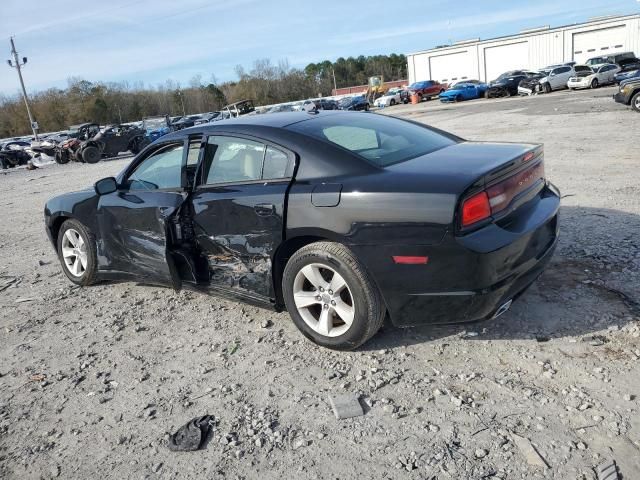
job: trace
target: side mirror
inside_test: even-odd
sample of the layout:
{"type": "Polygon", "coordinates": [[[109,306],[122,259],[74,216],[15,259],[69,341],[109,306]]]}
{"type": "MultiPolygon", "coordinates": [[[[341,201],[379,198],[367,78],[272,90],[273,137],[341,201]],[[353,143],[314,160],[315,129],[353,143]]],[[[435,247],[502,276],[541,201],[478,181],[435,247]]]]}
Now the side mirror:
{"type": "Polygon", "coordinates": [[[117,190],[117,183],[115,177],[109,177],[101,179],[94,184],[94,188],[97,195],[104,195],[112,193],[117,190]]]}

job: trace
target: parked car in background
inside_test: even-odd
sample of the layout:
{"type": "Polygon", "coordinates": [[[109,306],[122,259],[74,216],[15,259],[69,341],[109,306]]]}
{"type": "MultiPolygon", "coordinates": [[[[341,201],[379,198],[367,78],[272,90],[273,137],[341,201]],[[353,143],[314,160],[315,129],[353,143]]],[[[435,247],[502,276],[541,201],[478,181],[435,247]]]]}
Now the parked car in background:
{"type": "Polygon", "coordinates": [[[208,124],[171,134],[139,155],[116,177],[100,179],[92,188],[51,198],[45,205],[45,229],[66,276],[75,285],[87,286],[103,280],[140,281],[175,289],[188,288],[278,310],[286,309],[302,334],[319,345],[338,350],[353,350],[373,336],[387,318],[399,327],[480,320],[498,317],[543,273],[558,243],[560,194],[545,176],[543,148],[540,144],[472,142],[427,126],[389,116],[343,112],[294,113],[259,115],[221,124],[208,124]]]}
{"type": "Polygon", "coordinates": [[[395,88],[389,90],[382,96],[375,100],[374,104],[378,107],[384,107],[393,106],[397,104],[409,102],[409,96],[407,91],[401,88],[395,88]]]}
{"type": "Polygon", "coordinates": [[[217,117],[221,115],[219,111],[215,111],[213,112],[208,112],[199,116],[199,118],[195,120],[194,124],[196,125],[208,123],[212,121],[217,117]]]}
{"type": "Polygon", "coordinates": [[[339,102],[339,109],[343,110],[356,111],[368,111],[370,107],[369,103],[364,96],[353,96],[351,97],[346,97],[342,98],[339,102]]]}
{"type": "Polygon", "coordinates": [[[173,130],[180,130],[194,126],[196,121],[202,119],[201,115],[189,115],[183,117],[176,121],[171,124],[173,130]]]}
{"type": "Polygon", "coordinates": [[[489,83],[485,95],[488,98],[492,98],[517,95],[518,93],[518,87],[521,81],[526,78],[534,75],[537,73],[524,70],[516,70],[512,71],[509,71],[502,74],[497,78],[489,83]]]}
{"type": "Polygon", "coordinates": [[[459,102],[465,100],[475,99],[484,97],[488,88],[487,84],[480,82],[476,83],[466,82],[458,82],[452,86],[447,90],[439,95],[440,101],[444,103],[449,102],[459,102]]]}
{"type": "Polygon", "coordinates": [[[604,64],[608,64],[612,63],[619,64],[623,62],[637,58],[633,52],[622,52],[622,53],[593,57],[588,60],[584,63],[592,68],[598,67],[604,64]]]}
{"type": "Polygon", "coordinates": [[[615,83],[619,84],[623,82],[624,81],[640,77],[640,67],[639,69],[623,72],[622,71],[617,73],[614,78],[615,82],[615,83]]]}
{"type": "Polygon", "coordinates": [[[640,78],[634,78],[636,79],[625,80],[619,87],[619,91],[613,97],[615,101],[632,107],[636,112],[640,112],[640,78]]]}
{"type": "Polygon", "coordinates": [[[339,105],[337,101],[330,99],[320,98],[318,99],[310,99],[303,102],[303,108],[309,108],[306,106],[312,105],[318,110],[339,110],[339,105]]]}
{"type": "Polygon", "coordinates": [[[253,100],[247,99],[230,104],[223,107],[222,111],[223,115],[226,112],[229,116],[229,118],[235,118],[246,115],[251,114],[255,112],[255,108],[253,100]]]}
{"type": "Polygon", "coordinates": [[[536,93],[549,93],[554,90],[564,89],[567,88],[567,83],[570,77],[575,76],[574,67],[566,64],[560,65],[553,65],[542,69],[536,74],[522,80],[518,86],[518,93],[524,95],[530,95],[536,93]]]}
{"type": "MultiPolygon", "coordinates": [[[[145,130],[147,138],[152,142],[172,131],[171,121],[168,115],[161,116],[145,117],[142,122],[142,129],[145,130]]],[[[177,117],[178,119],[183,117],[177,117]]]]}
{"type": "Polygon", "coordinates": [[[417,94],[421,100],[429,100],[438,96],[438,95],[446,90],[447,86],[446,84],[442,84],[436,81],[430,80],[412,83],[407,89],[410,95],[417,94]]]}
{"type": "Polygon", "coordinates": [[[14,167],[26,164],[31,159],[31,155],[26,150],[31,146],[30,142],[21,140],[11,140],[0,143],[0,168],[5,169],[14,167]]]}
{"type": "Polygon", "coordinates": [[[622,60],[616,63],[621,67],[620,72],[626,72],[638,70],[640,69],[640,59],[633,57],[635,58],[627,58],[622,60]]]}
{"type": "Polygon", "coordinates": [[[571,89],[588,88],[596,88],[602,85],[613,83],[615,75],[621,68],[615,64],[604,64],[592,68],[586,65],[576,65],[574,68],[576,74],[568,79],[567,87],[571,89]]]}
{"type": "Polygon", "coordinates": [[[289,112],[294,111],[292,105],[290,104],[282,104],[284,105],[279,105],[272,107],[265,112],[266,113],[272,113],[289,112]]]}

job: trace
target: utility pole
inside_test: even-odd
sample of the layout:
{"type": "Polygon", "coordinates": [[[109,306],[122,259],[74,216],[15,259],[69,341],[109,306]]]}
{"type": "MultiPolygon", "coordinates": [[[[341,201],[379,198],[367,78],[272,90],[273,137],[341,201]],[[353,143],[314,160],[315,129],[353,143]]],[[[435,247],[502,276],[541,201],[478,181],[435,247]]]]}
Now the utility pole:
{"type": "Polygon", "coordinates": [[[335,70],[332,66],[332,72],[334,87],[334,95],[337,95],[337,87],[335,74],[335,70]]]}
{"type": "Polygon", "coordinates": [[[22,64],[20,62],[15,46],[13,37],[10,37],[11,48],[11,52],[14,58],[15,66],[11,60],[7,60],[8,65],[15,68],[17,70],[21,86],[24,100],[32,130],[36,141],[38,140],[38,124],[34,119],[31,112],[29,105],[27,94],[24,83],[21,71],[21,67],[27,63],[27,57],[22,57],[22,64]]]}
{"type": "Polygon", "coordinates": [[[186,116],[184,103],[183,96],[181,90],[178,90],[177,93],[180,99],[182,108],[183,117],[186,116]]]}
{"type": "Polygon", "coordinates": [[[122,124],[122,119],[121,110],[119,104],[116,104],[117,109],[118,111],[119,119],[119,123],[122,124]]]}

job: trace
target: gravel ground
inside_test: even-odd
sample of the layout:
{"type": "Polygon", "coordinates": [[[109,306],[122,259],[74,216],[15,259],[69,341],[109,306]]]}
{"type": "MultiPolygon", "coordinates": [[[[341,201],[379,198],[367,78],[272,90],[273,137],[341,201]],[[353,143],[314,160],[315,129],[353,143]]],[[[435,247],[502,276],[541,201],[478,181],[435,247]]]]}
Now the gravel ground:
{"type": "Polygon", "coordinates": [[[48,197],[84,186],[122,169],[126,160],[49,167],[0,175],[0,255],[0,478],[213,478],[246,479],[318,478],[513,479],[596,479],[595,466],[614,458],[625,479],[640,478],[640,311],[640,178],[636,143],[640,133],[640,116],[611,101],[612,87],[593,91],[556,93],[545,96],[443,105],[436,101],[390,108],[383,112],[423,121],[470,139],[545,142],[547,176],[563,191],[560,245],[550,267],[537,283],[499,319],[471,325],[400,330],[386,324],[376,337],[355,353],[337,353],[310,345],[296,330],[288,316],[202,295],[127,283],[75,288],[65,277],[43,230],[42,208],[48,197]],[[193,417],[214,415],[213,433],[205,450],[189,453],[171,452],[164,446],[168,434],[193,417]],[[359,394],[366,414],[338,421],[333,415],[328,396],[343,393],[359,394]]]}

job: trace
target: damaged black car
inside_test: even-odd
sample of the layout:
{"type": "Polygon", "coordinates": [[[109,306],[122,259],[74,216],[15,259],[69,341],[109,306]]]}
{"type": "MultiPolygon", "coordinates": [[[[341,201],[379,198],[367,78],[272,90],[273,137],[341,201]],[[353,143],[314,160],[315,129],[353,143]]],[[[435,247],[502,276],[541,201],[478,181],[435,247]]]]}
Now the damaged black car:
{"type": "Polygon", "coordinates": [[[333,349],[354,349],[374,335],[387,317],[398,327],[479,320],[499,316],[533,283],[548,263],[557,243],[559,192],[545,177],[543,146],[535,144],[472,142],[418,123],[382,115],[335,111],[315,113],[297,112],[241,117],[171,133],[146,148],[117,176],[100,179],[93,188],[52,198],[45,204],[45,229],[60,259],[63,272],[73,283],[84,286],[103,280],[130,280],[175,288],[190,288],[288,312],[295,324],[308,339],[333,349]]]}

